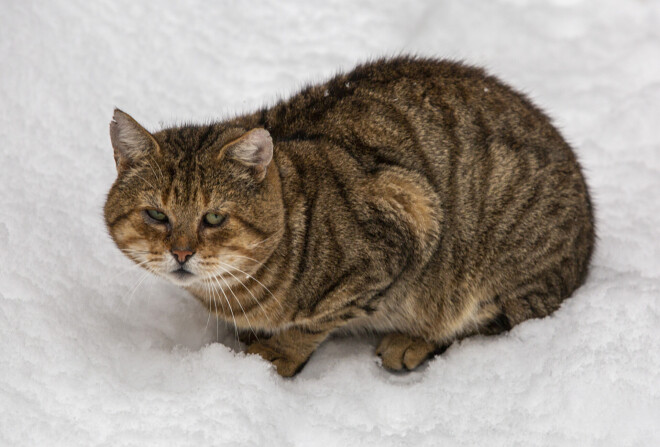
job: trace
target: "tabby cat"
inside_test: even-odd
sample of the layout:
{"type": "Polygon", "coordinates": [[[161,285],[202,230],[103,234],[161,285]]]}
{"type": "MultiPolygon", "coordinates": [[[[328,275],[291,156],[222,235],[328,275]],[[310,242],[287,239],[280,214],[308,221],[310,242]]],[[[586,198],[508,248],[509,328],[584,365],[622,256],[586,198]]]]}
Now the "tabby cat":
{"type": "Polygon", "coordinates": [[[115,109],[110,131],[118,175],[108,195],[104,210],[107,227],[115,243],[135,263],[187,290],[213,312],[242,330],[256,334],[247,350],[273,363],[281,376],[291,376],[299,372],[318,346],[333,332],[371,331],[383,335],[376,352],[388,370],[411,370],[455,340],[475,334],[498,334],[525,320],[549,315],[584,281],[594,244],[594,222],[589,195],[575,155],[545,114],[524,97],[483,70],[448,61],[403,57],[366,63],[321,85],[311,86],[271,107],[211,125],[186,125],[149,133],[127,114],[115,109]]]}

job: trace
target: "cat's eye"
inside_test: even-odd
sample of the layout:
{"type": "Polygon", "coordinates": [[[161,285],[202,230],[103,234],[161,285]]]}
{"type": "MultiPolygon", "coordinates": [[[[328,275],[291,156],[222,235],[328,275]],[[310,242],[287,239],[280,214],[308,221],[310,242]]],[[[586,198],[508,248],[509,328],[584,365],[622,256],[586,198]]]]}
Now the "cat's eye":
{"type": "Polygon", "coordinates": [[[225,216],[223,215],[218,214],[214,213],[207,213],[204,217],[204,224],[211,227],[216,227],[221,225],[225,220],[225,216]]]}
{"type": "Polygon", "coordinates": [[[153,209],[149,209],[147,210],[146,211],[148,216],[154,220],[159,222],[162,223],[166,223],[169,221],[168,220],[167,216],[163,213],[157,210],[153,209]]]}

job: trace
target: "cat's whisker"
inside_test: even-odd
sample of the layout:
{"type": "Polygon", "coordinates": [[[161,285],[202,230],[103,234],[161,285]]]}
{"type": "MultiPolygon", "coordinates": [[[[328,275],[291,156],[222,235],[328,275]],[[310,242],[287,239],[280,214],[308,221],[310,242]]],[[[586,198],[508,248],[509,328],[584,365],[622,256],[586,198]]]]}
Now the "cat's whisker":
{"type": "Polygon", "coordinates": [[[232,255],[227,255],[227,257],[232,257],[246,259],[254,262],[262,267],[268,271],[272,273],[274,273],[270,268],[266,267],[266,265],[262,262],[250,257],[240,255],[230,254],[232,255]]]}
{"type": "Polygon", "coordinates": [[[126,296],[122,299],[122,301],[126,300],[127,297],[128,299],[128,304],[127,304],[125,312],[128,312],[132,303],[134,296],[135,293],[139,287],[149,275],[150,271],[148,270],[142,274],[135,285],[130,292],[130,295],[126,296]]]}
{"type": "Polygon", "coordinates": [[[224,315],[225,311],[224,305],[222,301],[222,300],[219,299],[219,294],[218,297],[218,301],[223,312],[224,315]]]}
{"type": "MultiPolygon", "coordinates": [[[[216,298],[216,293],[215,286],[210,282],[209,281],[209,285],[211,292],[211,298],[213,301],[215,311],[216,325],[216,342],[218,338],[218,327],[217,316],[218,310],[216,298]]],[[[209,300],[209,312],[211,312],[211,300],[209,300]]]]}
{"type": "MultiPolygon", "coordinates": [[[[258,304],[265,316],[270,323],[270,319],[268,314],[261,303],[244,283],[230,271],[223,268],[219,268],[222,270],[222,273],[227,273],[233,277],[236,281],[240,283],[251,296],[254,301],[258,304]]],[[[221,276],[219,277],[223,280],[231,292],[233,293],[233,290],[229,286],[225,279],[221,276]]],[[[246,317],[247,319],[247,314],[246,317]]],[[[238,302],[238,298],[237,299],[238,302]]]]}
{"type": "Polygon", "coordinates": [[[211,277],[216,283],[218,286],[219,290],[223,295],[227,304],[228,304],[232,318],[234,322],[235,332],[237,342],[239,340],[238,333],[238,328],[234,314],[230,303],[219,282],[215,277],[211,277]]]}
{"type": "MultiPolygon", "coordinates": [[[[210,300],[208,301],[209,305],[207,320],[204,332],[208,331],[208,326],[210,321],[211,309],[211,302],[210,300]]],[[[210,296],[210,287],[208,281],[204,280],[203,282],[204,286],[205,284],[206,294],[210,296]]],[[[217,314],[216,317],[217,319],[217,314]]]]}
{"type": "MultiPolygon", "coordinates": [[[[214,301],[216,321],[216,340],[218,340],[219,336],[218,322],[217,315],[218,311],[217,302],[215,298],[215,292],[213,298],[214,301]]],[[[218,297],[218,302],[219,300],[219,295],[218,297]]]]}
{"type": "Polygon", "coordinates": [[[160,174],[160,180],[162,181],[164,177],[161,169],[159,165],[156,161],[151,154],[148,154],[148,159],[151,159],[154,163],[158,169],[158,170],[160,174]]]}
{"type": "Polygon", "coordinates": [[[156,189],[151,182],[148,181],[143,177],[136,172],[133,172],[133,176],[134,175],[141,179],[151,187],[151,188],[156,189]]]}
{"type": "MultiPolygon", "coordinates": [[[[147,161],[150,160],[153,162],[153,163],[157,168],[159,172],[159,181],[161,181],[161,183],[164,179],[163,173],[158,163],[155,159],[151,154],[148,154],[147,161]]],[[[153,171],[153,165],[149,164],[152,169],[153,171]]]]}
{"type": "Polygon", "coordinates": [[[281,310],[285,310],[280,302],[265,285],[251,275],[235,267],[218,260],[217,261],[218,263],[235,270],[245,275],[253,280],[267,291],[273,299],[277,302],[281,309],[281,310]]]}
{"type": "Polygon", "coordinates": [[[126,249],[121,249],[122,252],[130,258],[130,257],[134,256],[138,257],[143,256],[150,254],[149,252],[145,251],[126,249]]]}
{"type": "Polygon", "coordinates": [[[154,175],[154,176],[157,180],[162,181],[162,170],[161,173],[161,177],[159,178],[156,174],[148,158],[143,161],[145,161],[147,165],[151,170],[154,175]]]}
{"type": "Polygon", "coordinates": [[[151,261],[148,260],[144,260],[144,261],[126,266],[121,266],[119,272],[113,276],[109,278],[109,281],[114,281],[117,277],[121,275],[126,274],[127,271],[132,271],[132,269],[137,269],[135,270],[140,271],[139,268],[143,266],[147,263],[151,261]]]}
{"type": "Polygon", "coordinates": [[[233,291],[233,290],[224,278],[224,277],[220,276],[220,277],[227,287],[235,299],[242,311],[250,328],[250,329],[256,338],[258,339],[258,337],[251,324],[246,312],[245,311],[240,301],[233,291]]]}
{"type": "Polygon", "coordinates": [[[135,261],[135,258],[140,258],[144,259],[148,256],[150,255],[154,256],[155,254],[149,251],[135,250],[125,249],[121,249],[124,254],[131,259],[135,261]]]}
{"type": "Polygon", "coordinates": [[[151,254],[155,254],[148,250],[144,250],[130,249],[122,248],[121,251],[128,254],[140,254],[144,255],[151,254]]]}
{"type": "Polygon", "coordinates": [[[280,235],[281,231],[277,231],[272,235],[258,242],[251,244],[248,245],[249,248],[253,248],[258,246],[274,238],[275,237],[280,235]]]}

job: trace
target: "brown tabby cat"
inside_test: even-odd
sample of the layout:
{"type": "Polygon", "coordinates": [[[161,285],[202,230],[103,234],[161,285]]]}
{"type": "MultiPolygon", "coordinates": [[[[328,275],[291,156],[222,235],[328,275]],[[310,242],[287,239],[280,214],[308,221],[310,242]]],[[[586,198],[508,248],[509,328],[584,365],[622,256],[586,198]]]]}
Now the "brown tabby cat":
{"type": "Polygon", "coordinates": [[[384,334],[377,351],[384,366],[392,370],[413,369],[454,340],[476,334],[498,334],[529,318],[543,317],[554,311],[584,280],[594,244],[594,223],[589,195],[575,155],[545,115],[520,94],[483,71],[454,62],[404,57],[365,64],[324,84],[308,88],[273,107],[216,124],[174,127],[151,134],[125,113],[116,109],[110,129],[118,175],[105,204],[106,224],[115,243],[136,263],[188,290],[208,308],[240,329],[259,335],[247,350],[272,362],[282,376],[292,376],[302,368],[316,348],[335,330],[368,330],[384,334]]]}

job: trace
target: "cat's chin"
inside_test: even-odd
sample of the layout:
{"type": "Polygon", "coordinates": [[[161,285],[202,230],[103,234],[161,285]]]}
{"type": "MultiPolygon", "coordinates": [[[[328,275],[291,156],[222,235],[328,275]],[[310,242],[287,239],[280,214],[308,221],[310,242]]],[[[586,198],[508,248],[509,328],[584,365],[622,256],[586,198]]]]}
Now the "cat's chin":
{"type": "Polygon", "coordinates": [[[167,273],[165,276],[169,281],[178,286],[184,287],[189,286],[195,282],[200,279],[200,277],[188,271],[181,269],[175,271],[167,273]]]}

